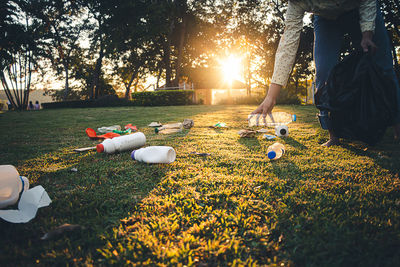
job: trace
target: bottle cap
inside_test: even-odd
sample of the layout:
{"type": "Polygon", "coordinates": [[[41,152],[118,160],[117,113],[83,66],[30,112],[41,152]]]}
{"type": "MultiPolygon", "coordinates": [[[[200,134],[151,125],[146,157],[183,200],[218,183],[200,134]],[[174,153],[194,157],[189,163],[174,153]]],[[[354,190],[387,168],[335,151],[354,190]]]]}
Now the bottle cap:
{"type": "Polygon", "coordinates": [[[155,131],[156,134],[157,132],[158,134],[159,130],[156,126],[155,131]]]}
{"type": "Polygon", "coordinates": [[[276,152],[274,151],[270,151],[270,153],[269,151],[267,155],[269,159],[274,159],[276,156],[276,152]]]}
{"type": "Polygon", "coordinates": [[[295,122],[297,118],[297,117],[294,113],[292,116],[292,121],[295,122]]]}
{"type": "Polygon", "coordinates": [[[19,176],[22,183],[22,185],[21,192],[19,193],[26,191],[29,189],[29,180],[25,177],[23,176],[19,176]]]}
{"type": "Polygon", "coordinates": [[[133,150],[131,153],[131,157],[133,160],[137,160],[135,158],[135,154],[136,150],[133,150]]]}
{"type": "Polygon", "coordinates": [[[97,144],[96,147],[97,152],[100,153],[104,152],[104,145],[102,144],[97,144]]]}
{"type": "Polygon", "coordinates": [[[281,128],[283,129],[280,129],[279,133],[284,136],[285,135],[287,134],[287,130],[285,128],[281,128]]]}

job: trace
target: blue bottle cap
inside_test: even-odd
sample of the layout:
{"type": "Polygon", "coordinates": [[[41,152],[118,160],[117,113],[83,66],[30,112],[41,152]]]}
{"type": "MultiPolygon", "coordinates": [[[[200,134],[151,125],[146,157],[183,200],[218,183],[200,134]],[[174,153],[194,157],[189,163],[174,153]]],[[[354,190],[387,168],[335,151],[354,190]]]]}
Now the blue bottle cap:
{"type": "Polygon", "coordinates": [[[276,156],[276,152],[274,151],[270,151],[270,153],[269,151],[267,155],[269,159],[274,159],[276,156]]]}
{"type": "Polygon", "coordinates": [[[295,122],[297,118],[295,114],[293,114],[292,117],[292,121],[295,122]]]}
{"type": "Polygon", "coordinates": [[[135,151],[137,150],[133,150],[131,153],[131,157],[133,160],[137,160],[135,158],[135,151]]]}

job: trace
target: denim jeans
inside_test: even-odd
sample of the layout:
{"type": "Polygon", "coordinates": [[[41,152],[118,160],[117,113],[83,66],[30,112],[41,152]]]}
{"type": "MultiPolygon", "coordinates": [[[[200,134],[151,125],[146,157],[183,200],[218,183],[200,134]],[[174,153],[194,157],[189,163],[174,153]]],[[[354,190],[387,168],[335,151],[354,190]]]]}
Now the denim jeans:
{"type": "MultiPolygon", "coordinates": [[[[316,69],[316,86],[317,90],[323,86],[327,80],[331,69],[338,63],[344,35],[347,33],[351,40],[353,50],[359,48],[361,41],[361,31],[359,21],[359,10],[357,9],[348,12],[342,15],[335,20],[331,20],[325,19],[319,16],[314,16],[314,58],[316,69]]],[[[391,50],[391,44],[384,22],[382,15],[378,6],[377,10],[375,30],[373,40],[378,48],[373,57],[376,63],[389,75],[395,80],[397,91],[397,101],[400,110],[400,87],[393,66],[393,60],[391,50]]],[[[396,122],[400,122],[400,111],[397,116],[396,122]]]]}

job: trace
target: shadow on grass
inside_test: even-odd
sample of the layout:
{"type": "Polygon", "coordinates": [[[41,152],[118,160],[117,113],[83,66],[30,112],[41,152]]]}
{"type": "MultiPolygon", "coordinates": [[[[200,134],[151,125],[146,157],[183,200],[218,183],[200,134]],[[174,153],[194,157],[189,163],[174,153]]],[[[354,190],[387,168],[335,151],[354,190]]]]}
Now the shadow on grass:
{"type": "MultiPolygon", "coordinates": [[[[283,158],[284,159],[280,159],[272,161],[271,160],[272,169],[273,167],[273,172],[279,179],[284,180],[298,180],[302,179],[302,175],[301,170],[294,162],[283,158]]],[[[285,156],[284,154],[283,157],[285,156]]]]}
{"type": "Polygon", "coordinates": [[[285,137],[285,142],[293,147],[297,149],[303,150],[307,149],[307,146],[306,146],[289,136],[287,137],[285,137]]]}
{"type": "Polygon", "coordinates": [[[238,141],[240,144],[245,146],[250,150],[259,150],[261,146],[261,145],[258,139],[256,138],[239,138],[238,141]]]}
{"type": "Polygon", "coordinates": [[[39,209],[36,218],[26,224],[12,224],[0,220],[0,234],[1,238],[0,245],[2,252],[0,258],[1,265],[17,266],[32,265],[36,263],[55,265],[76,264],[74,260],[84,261],[97,254],[96,248],[105,246],[104,234],[112,235],[112,229],[120,224],[120,220],[129,216],[135,209],[138,203],[152,190],[160,183],[169,167],[157,164],[149,165],[132,161],[129,157],[129,153],[110,155],[89,153],[73,166],[78,168],[77,172],[70,172],[71,166],[60,168],[54,171],[41,172],[39,182],[46,190],[52,200],[50,206],[39,209]],[[63,234],[53,239],[44,241],[40,239],[45,233],[65,223],[80,225],[84,227],[83,231],[63,234]],[[27,250],[32,257],[24,257],[27,250]]]}
{"type": "Polygon", "coordinates": [[[369,146],[365,144],[358,142],[350,142],[342,143],[341,146],[346,149],[350,151],[358,156],[368,157],[372,159],[376,164],[385,169],[393,173],[400,173],[400,144],[392,141],[391,142],[385,141],[380,143],[375,146],[369,146]]]}

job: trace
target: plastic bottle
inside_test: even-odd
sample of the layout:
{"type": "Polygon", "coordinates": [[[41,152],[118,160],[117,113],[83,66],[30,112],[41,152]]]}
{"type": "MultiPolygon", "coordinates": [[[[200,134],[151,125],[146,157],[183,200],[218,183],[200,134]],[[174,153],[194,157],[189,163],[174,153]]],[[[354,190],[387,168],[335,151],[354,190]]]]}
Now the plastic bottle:
{"type": "Polygon", "coordinates": [[[277,126],[286,125],[294,121],[296,121],[296,116],[295,114],[291,114],[284,112],[272,112],[265,117],[265,121],[261,114],[252,114],[248,116],[248,123],[249,127],[258,126],[273,126],[273,127],[277,126]]]}
{"type": "Polygon", "coordinates": [[[276,126],[275,129],[275,134],[279,137],[287,137],[289,134],[288,126],[284,125],[280,125],[282,126],[276,126]]]}
{"type": "Polygon", "coordinates": [[[282,156],[285,152],[285,148],[284,145],[278,142],[275,143],[268,147],[267,151],[267,155],[270,160],[276,160],[282,157],[282,156]]]}
{"type": "Polygon", "coordinates": [[[140,162],[151,163],[172,163],[176,158],[176,154],[175,150],[171,147],[167,146],[148,146],[150,147],[142,148],[137,150],[133,150],[131,154],[131,158],[140,162]]]}
{"type": "Polygon", "coordinates": [[[168,132],[178,132],[182,131],[183,127],[183,124],[181,123],[176,123],[172,124],[166,124],[161,127],[157,128],[155,128],[155,133],[158,133],[166,130],[173,129],[175,130],[171,131],[165,131],[168,132]]]}
{"type": "Polygon", "coordinates": [[[115,125],[111,126],[104,126],[97,129],[98,132],[104,134],[104,133],[113,132],[115,130],[119,131],[121,130],[121,126],[119,125],[115,125]]]}
{"type": "Polygon", "coordinates": [[[13,165],[0,165],[0,209],[17,203],[20,193],[29,189],[29,182],[27,178],[20,176],[18,172],[13,165]]]}
{"type": "Polygon", "coordinates": [[[107,139],[102,142],[102,143],[97,145],[96,148],[97,152],[101,153],[104,152],[110,154],[116,153],[141,147],[141,146],[145,145],[146,139],[145,135],[140,132],[138,132],[133,134],[116,137],[112,139],[107,139]]]}

